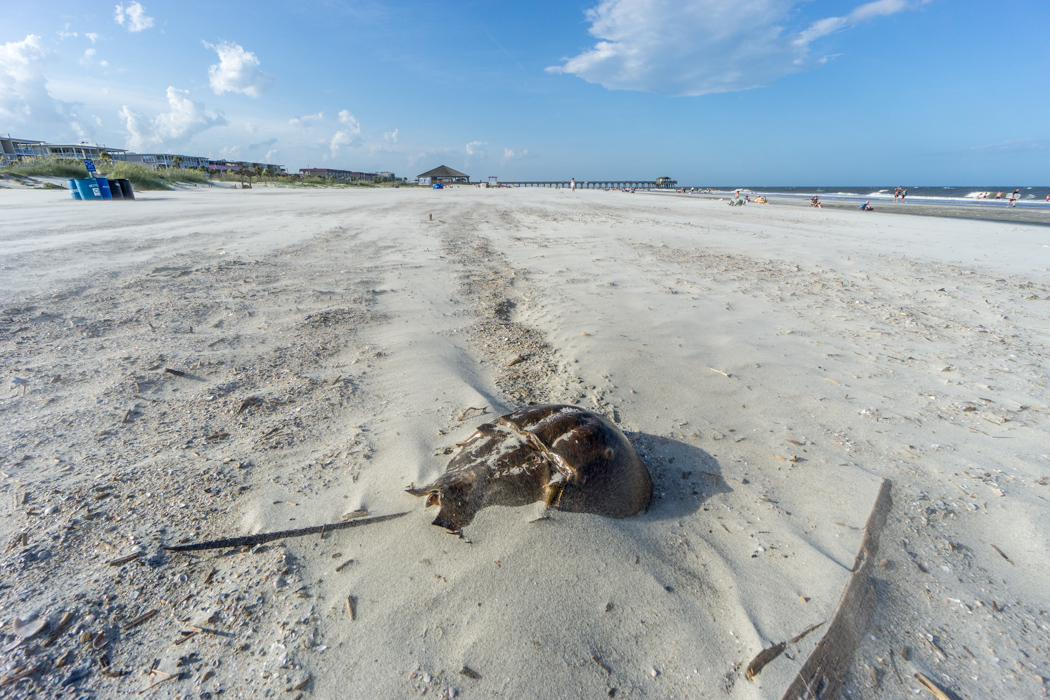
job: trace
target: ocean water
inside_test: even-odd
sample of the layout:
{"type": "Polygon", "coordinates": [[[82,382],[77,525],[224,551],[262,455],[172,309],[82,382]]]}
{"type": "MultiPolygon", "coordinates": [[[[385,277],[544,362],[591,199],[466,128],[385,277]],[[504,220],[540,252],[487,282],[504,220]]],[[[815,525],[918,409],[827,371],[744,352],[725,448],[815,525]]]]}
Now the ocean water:
{"type": "MultiPolygon", "coordinates": [[[[1050,186],[1021,187],[1014,186],[907,187],[907,201],[930,203],[982,206],[1007,206],[1010,194],[1016,189],[1021,189],[1017,205],[1027,208],[1050,209],[1050,202],[1045,201],[1050,191],[1050,186]],[[995,196],[1002,191],[1002,199],[995,200],[995,196]]],[[[770,187],[752,186],[740,187],[741,191],[752,195],[763,194],[773,196],[807,198],[817,195],[822,199],[852,201],[893,202],[895,186],[880,186],[770,187]]],[[[738,187],[716,187],[719,193],[733,193],[738,187]]]]}

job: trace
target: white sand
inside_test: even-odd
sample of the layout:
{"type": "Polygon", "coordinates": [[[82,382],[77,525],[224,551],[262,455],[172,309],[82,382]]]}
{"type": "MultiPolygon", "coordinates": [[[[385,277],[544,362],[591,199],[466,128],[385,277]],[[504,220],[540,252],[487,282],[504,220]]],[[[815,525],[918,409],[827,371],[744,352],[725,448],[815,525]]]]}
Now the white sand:
{"type": "Polygon", "coordinates": [[[756,205],[737,210],[714,201],[635,194],[533,190],[303,190],[261,188],[140,193],[138,202],[74,202],[58,191],[0,191],[0,470],[0,543],[3,624],[73,611],[76,620],[49,648],[29,651],[46,633],[2,652],[5,670],[39,663],[42,670],[7,690],[50,693],[77,668],[94,672],[76,684],[110,698],[148,685],[143,669],[186,674],[155,690],[154,698],[225,690],[223,697],[259,697],[267,688],[318,697],[494,697],[704,697],[780,697],[824,632],[814,631],[748,682],[743,669],[759,651],[831,616],[847,581],[882,477],[893,481],[894,508],[881,542],[876,619],[854,661],[846,689],[858,697],[910,697],[918,670],[961,697],[1035,697],[1044,692],[1050,636],[1047,350],[1050,259],[1046,227],[756,205]],[[614,418],[641,450],[657,485],[649,513],[622,521],[557,512],[537,523],[542,506],[485,509],[459,538],[429,524],[435,512],[402,490],[440,475],[456,442],[524,400],[576,403],[614,418]],[[407,518],[318,537],[286,540],[254,553],[163,554],[158,545],[333,522],[359,506],[374,514],[411,510],[407,518]],[[81,631],[107,633],[98,651],[76,645],[81,631]],[[510,326],[492,323],[491,308],[513,302],[510,326]],[[119,568],[105,563],[137,546],[144,556],[119,568]],[[160,614],[127,632],[122,625],[152,608],[160,614]],[[175,647],[191,624],[229,636],[202,633],[175,647]],[[111,665],[111,678],[92,661],[105,652],[111,665]],[[347,619],[345,596],[356,600],[356,621],[347,619]],[[527,361],[504,367],[520,351],[527,361]]]}

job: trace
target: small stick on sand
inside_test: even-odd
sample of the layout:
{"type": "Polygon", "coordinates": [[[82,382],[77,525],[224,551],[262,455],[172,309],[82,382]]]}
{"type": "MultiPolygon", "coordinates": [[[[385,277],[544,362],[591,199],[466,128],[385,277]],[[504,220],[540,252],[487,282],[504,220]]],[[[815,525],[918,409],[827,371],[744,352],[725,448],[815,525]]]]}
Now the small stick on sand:
{"type": "Polygon", "coordinates": [[[989,545],[1001,556],[1009,563],[1014,566],[1014,564],[1004,552],[994,544],[989,545]]]}
{"type": "Polygon", "coordinates": [[[487,413],[487,407],[483,407],[479,408],[475,407],[469,407],[463,411],[457,420],[462,421],[468,416],[471,411],[479,411],[483,414],[487,413]]]}
{"type": "Polygon", "coordinates": [[[710,370],[717,373],[722,375],[728,378],[731,378],[731,374],[725,372],[712,367],[709,367],[710,370]]]}
{"type": "Polygon", "coordinates": [[[914,677],[939,700],[952,700],[951,697],[942,690],[930,679],[920,672],[915,672],[914,677]]]}
{"type": "Polygon", "coordinates": [[[120,566],[130,562],[138,558],[142,555],[142,551],[138,551],[126,556],[115,559],[108,562],[108,566],[120,566]]]}
{"type": "Polygon", "coordinates": [[[345,600],[346,604],[346,608],[348,613],[349,618],[352,622],[356,620],[356,606],[354,596],[348,595],[345,600]]]}
{"type": "Polygon", "coordinates": [[[825,622],[821,622],[812,625],[807,628],[787,642],[781,642],[763,650],[751,661],[746,670],[746,676],[751,682],[760,673],[763,668],[778,657],[785,650],[788,645],[797,643],[812,631],[822,626],[825,622]]]}
{"type": "Polygon", "coordinates": [[[183,552],[256,545],[276,540],[313,535],[325,531],[343,529],[395,519],[408,514],[407,511],[398,513],[325,525],[232,538],[215,540],[191,544],[171,546],[163,546],[162,549],[175,552],[183,552]]]}
{"type": "Polygon", "coordinates": [[[158,613],[158,609],[152,609],[130,621],[123,626],[123,630],[126,631],[138,626],[148,621],[158,613]]]}

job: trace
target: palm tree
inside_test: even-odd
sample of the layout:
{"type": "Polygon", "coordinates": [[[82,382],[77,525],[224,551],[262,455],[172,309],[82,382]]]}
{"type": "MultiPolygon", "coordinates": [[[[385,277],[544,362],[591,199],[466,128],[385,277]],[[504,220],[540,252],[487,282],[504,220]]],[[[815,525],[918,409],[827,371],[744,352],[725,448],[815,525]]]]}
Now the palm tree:
{"type": "Polygon", "coordinates": [[[183,158],[181,156],[177,155],[173,157],[172,161],[175,166],[181,168],[183,162],[183,158]]]}

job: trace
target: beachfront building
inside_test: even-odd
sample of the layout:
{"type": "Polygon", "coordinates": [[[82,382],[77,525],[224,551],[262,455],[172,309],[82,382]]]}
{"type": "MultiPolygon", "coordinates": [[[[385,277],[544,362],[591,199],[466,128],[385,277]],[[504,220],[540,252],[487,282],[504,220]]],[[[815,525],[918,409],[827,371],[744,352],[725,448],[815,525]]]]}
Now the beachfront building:
{"type": "Polygon", "coordinates": [[[235,172],[256,170],[264,174],[271,175],[282,175],[286,174],[284,166],[280,165],[256,162],[242,161],[216,160],[207,160],[205,165],[209,170],[218,171],[231,171],[235,172]]]}
{"type": "Polygon", "coordinates": [[[209,161],[207,157],[176,154],[157,153],[147,154],[131,153],[127,155],[127,160],[153,169],[160,167],[169,168],[208,168],[209,161]]]}
{"type": "Polygon", "coordinates": [[[671,188],[677,185],[677,181],[669,177],[663,176],[665,177],[658,177],[655,182],[656,182],[658,187],[665,188],[671,188]]]}
{"type": "Polygon", "coordinates": [[[163,153],[133,153],[123,149],[109,148],[103,145],[83,143],[77,144],[52,144],[42,141],[14,138],[9,135],[0,136],[0,166],[28,158],[55,158],[77,160],[90,159],[104,161],[108,159],[138,164],[152,169],[173,167],[239,171],[254,170],[272,175],[285,174],[284,166],[275,164],[243,161],[215,161],[203,156],[163,153]]]}
{"type": "Polygon", "coordinates": [[[114,161],[127,161],[127,150],[109,148],[95,144],[82,143],[78,144],[52,144],[42,141],[14,138],[8,136],[0,137],[0,161],[4,164],[30,158],[40,158],[83,159],[87,158],[96,159],[104,159],[103,154],[114,161]]]}
{"type": "Polygon", "coordinates": [[[461,184],[469,184],[470,180],[469,175],[460,172],[443,165],[417,176],[420,180],[428,178],[434,183],[461,184]]]}
{"type": "Polygon", "coordinates": [[[371,180],[377,174],[363,172],[321,168],[303,168],[298,171],[302,177],[317,177],[331,179],[340,182],[354,182],[362,180],[371,180]]]}
{"type": "Polygon", "coordinates": [[[3,163],[12,162],[16,162],[23,158],[43,157],[47,154],[44,148],[44,142],[32,140],[13,138],[9,135],[5,137],[0,137],[0,159],[3,163]]]}

